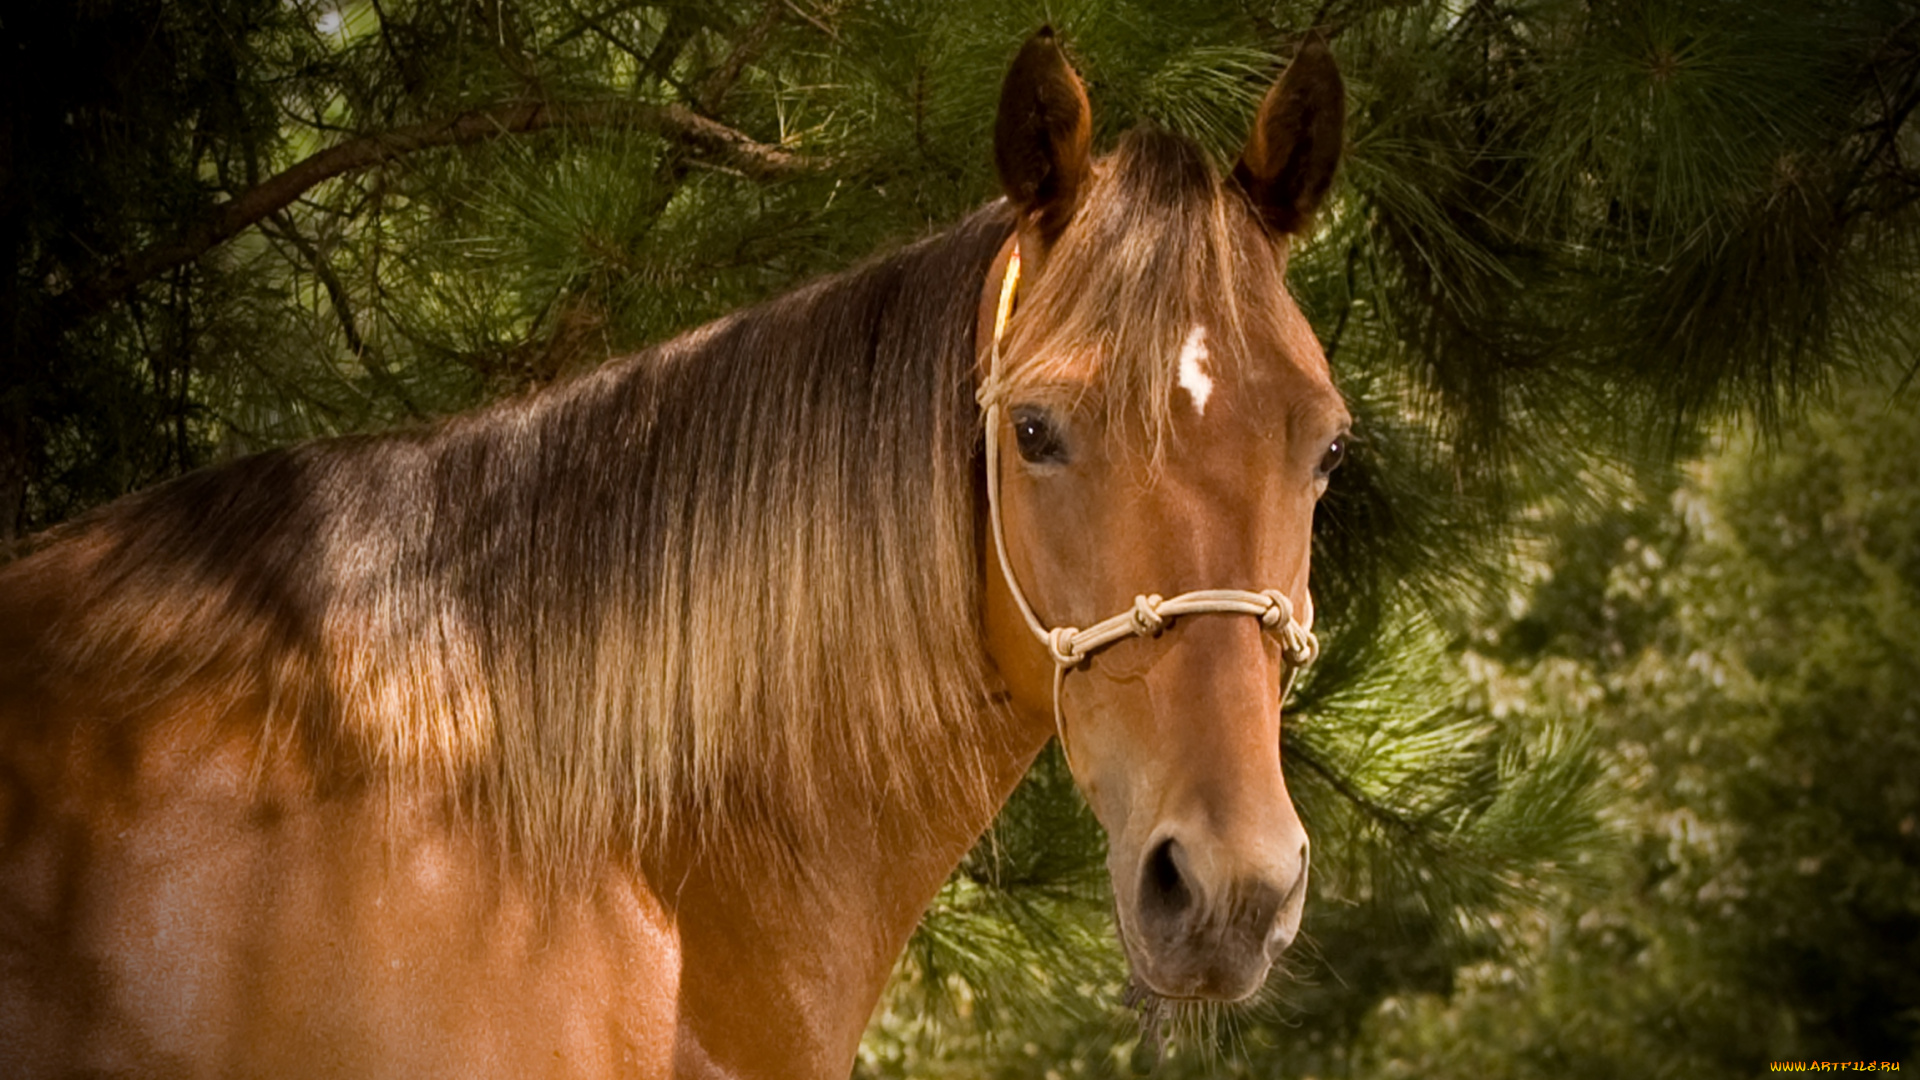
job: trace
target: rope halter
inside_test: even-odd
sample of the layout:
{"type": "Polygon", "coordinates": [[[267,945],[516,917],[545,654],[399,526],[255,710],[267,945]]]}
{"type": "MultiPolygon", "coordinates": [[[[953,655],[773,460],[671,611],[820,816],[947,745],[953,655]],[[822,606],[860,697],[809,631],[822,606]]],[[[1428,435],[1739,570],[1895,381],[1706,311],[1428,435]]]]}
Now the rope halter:
{"type": "Polygon", "coordinates": [[[1164,598],[1156,594],[1137,595],[1131,608],[1083,629],[1066,626],[1046,627],[1038,617],[1019,584],[1007,553],[1000,496],[999,431],[1005,386],[1001,381],[1001,345],[1019,284],[1021,257],[1016,237],[1003,276],[993,326],[989,365],[975,397],[983,411],[989,516],[999,565],[1009,590],[1032,634],[1047,651],[1054,665],[1053,699],[1056,728],[1064,754],[1068,750],[1060,701],[1065,672],[1082,664],[1092,653],[1130,636],[1157,637],[1178,616],[1209,613],[1241,614],[1258,618],[1263,628],[1277,637],[1284,667],[1279,698],[1284,701],[1301,670],[1317,658],[1320,644],[1311,629],[1314,612],[1309,594],[1303,618],[1297,618],[1290,597],[1280,590],[1202,589],[1164,598]]]}

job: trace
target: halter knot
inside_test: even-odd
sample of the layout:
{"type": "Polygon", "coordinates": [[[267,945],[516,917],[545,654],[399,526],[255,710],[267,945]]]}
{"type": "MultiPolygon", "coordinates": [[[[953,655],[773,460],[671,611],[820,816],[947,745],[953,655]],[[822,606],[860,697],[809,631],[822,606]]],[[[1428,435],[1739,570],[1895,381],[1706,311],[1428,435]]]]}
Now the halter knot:
{"type": "Polygon", "coordinates": [[[1261,592],[1270,605],[1260,617],[1263,626],[1280,635],[1282,660],[1291,668],[1297,669],[1313,662],[1318,653],[1317,636],[1294,620],[1291,599],[1284,593],[1275,589],[1268,589],[1261,592]]]}
{"type": "Polygon", "coordinates": [[[1075,639],[1079,632],[1075,627],[1059,626],[1047,631],[1045,643],[1056,667],[1061,669],[1076,666],[1086,657],[1075,639]]]}
{"type": "Polygon", "coordinates": [[[1167,620],[1158,610],[1163,598],[1157,594],[1137,595],[1134,599],[1131,615],[1134,633],[1140,636],[1157,637],[1165,630],[1167,620]]]}
{"type": "Polygon", "coordinates": [[[1310,664],[1317,658],[1318,652],[1317,638],[1310,632],[1294,626],[1283,631],[1282,659],[1295,671],[1310,664]]]}
{"type": "Polygon", "coordinates": [[[1280,590],[1269,588],[1261,592],[1268,602],[1267,608],[1259,616],[1262,625],[1269,630],[1276,630],[1291,622],[1293,618],[1291,598],[1280,590]]]}

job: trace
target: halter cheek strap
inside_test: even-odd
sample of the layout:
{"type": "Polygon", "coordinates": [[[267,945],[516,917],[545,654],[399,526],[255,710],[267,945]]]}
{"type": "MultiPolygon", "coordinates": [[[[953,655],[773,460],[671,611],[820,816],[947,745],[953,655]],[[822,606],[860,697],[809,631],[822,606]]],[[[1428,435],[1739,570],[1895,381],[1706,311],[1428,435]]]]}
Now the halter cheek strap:
{"type": "Polygon", "coordinates": [[[1131,636],[1158,636],[1175,616],[1207,613],[1229,613],[1258,617],[1263,628],[1279,639],[1284,670],[1279,698],[1284,702],[1300,671],[1318,656],[1319,644],[1311,629],[1314,614],[1309,593],[1303,619],[1296,619],[1290,597],[1281,590],[1204,589],[1164,598],[1156,594],[1136,595],[1132,608],[1082,629],[1066,626],[1046,627],[1035,613],[1013,571],[1005,540],[1000,494],[999,431],[1002,412],[1001,345],[1019,283],[1021,259],[1017,238],[1009,255],[993,323],[989,364],[975,397],[984,414],[986,472],[990,525],[1002,576],[1030,631],[1047,651],[1054,664],[1053,697],[1055,724],[1064,754],[1068,750],[1060,698],[1066,671],[1083,663],[1092,652],[1131,636]]]}

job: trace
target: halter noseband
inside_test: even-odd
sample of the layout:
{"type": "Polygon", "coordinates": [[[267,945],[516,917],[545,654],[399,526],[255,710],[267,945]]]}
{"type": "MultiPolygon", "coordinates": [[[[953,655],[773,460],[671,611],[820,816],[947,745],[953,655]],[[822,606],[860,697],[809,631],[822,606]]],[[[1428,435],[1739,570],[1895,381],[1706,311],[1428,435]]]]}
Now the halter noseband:
{"type": "Polygon", "coordinates": [[[1313,611],[1310,593],[1304,623],[1295,619],[1291,599],[1282,590],[1203,589],[1164,598],[1156,594],[1136,595],[1132,608],[1082,629],[1066,626],[1044,627],[1021,588],[1012,568],[1005,541],[1000,496],[998,433],[1004,387],[1000,380],[1001,344],[1019,283],[1021,259],[1017,237],[1007,262],[994,319],[988,367],[976,393],[985,428],[986,481],[991,529],[1001,571],[1011,594],[1033,635],[1046,649],[1055,666],[1053,691],[1056,726],[1064,754],[1067,749],[1061,706],[1061,692],[1066,671],[1082,663],[1092,652],[1131,636],[1158,636],[1174,616],[1205,613],[1230,613],[1258,617],[1263,628],[1279,637],[1284,670],[1279,698],[1284,701],[1301,669],[1314,661],[1320,649],[1312,630],[1313,611]]]}

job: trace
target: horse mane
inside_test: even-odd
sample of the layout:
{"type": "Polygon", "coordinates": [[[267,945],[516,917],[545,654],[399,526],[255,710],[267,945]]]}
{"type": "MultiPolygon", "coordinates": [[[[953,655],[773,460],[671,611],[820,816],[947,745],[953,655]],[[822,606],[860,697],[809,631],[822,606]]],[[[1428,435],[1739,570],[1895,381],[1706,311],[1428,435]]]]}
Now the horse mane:
{"type": "Polygon", "coordinates": [[[1112,154],[1096,163],[1096,179],[1029,295],[1023,295],[1006,344],[1008,388],[1016,393],[1046,398],[1061,391],[1096,394],[1112,428],[1144,431],[1150,455],[1156,457],[1171,423],[1180,354],[1185,336],[1197,325],[1206,325],[1215,360],[1255,361],[1253,342],[1283,340],[1284,246],[1258,240],[1265,231],[1247,200],[1223,179],[1203,149],[1186,136],[1143,125],[1125,134],[1112,154]]]}
{"type": "Polygon", "coordinates": [[[318,442],[210,468],[124,499],[54,532],[39,553],[0,572],[60,598],[35,646],[48,677],[106,689],[119,715],[212,684],[265,701],[267,745],[292,739],[335,772],[443,792],[504,832],[521,863],[547,879],[580,873],[607,855],[694,834],[714,844],[767,835],[788,843],[827,827],[824,776],[923,799],[983,782],[984,768],[928,734],[972,721],[989,702],[979,625],[974,473],[979,426],[971,394],[978,295],[1013,215],[997,202],[950,231],[551,388],[418,430],[318,442]]]}

